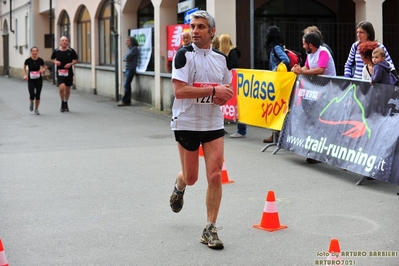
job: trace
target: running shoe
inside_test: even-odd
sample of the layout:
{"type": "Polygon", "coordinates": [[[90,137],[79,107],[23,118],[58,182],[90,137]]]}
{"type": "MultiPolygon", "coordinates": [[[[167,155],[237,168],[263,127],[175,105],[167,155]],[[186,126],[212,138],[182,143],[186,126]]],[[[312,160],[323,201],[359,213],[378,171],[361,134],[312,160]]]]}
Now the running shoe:
{"type": "Polygon", "coordinates": [[[222,229],[222,227],[217,228],[213,225],[208,226],[210,227],[204,229],[203,232],[203,233],[200,239],[200,242],[204,244],[207,244],[209,248],[216,249],[223,249],[224,247],[223,243],[218,237],[217,231],[222,229]]]}
{"type": "Polygon", "coordinates": [[[173,192],[170,198],[170,206],[173,212],[177,213],[181,211],[182,208],[184,203],[184,199],[183,198],[185,190],[181,191],[178,191],[176,187],[177,180],[176,179],[173,192]]]}

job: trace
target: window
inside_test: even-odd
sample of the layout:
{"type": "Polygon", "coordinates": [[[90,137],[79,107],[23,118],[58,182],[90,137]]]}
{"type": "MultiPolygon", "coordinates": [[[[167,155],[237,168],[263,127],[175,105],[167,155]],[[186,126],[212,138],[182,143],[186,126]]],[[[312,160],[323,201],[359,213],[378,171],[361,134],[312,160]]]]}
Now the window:
{"type": "Polygon", "coordinates": [[[150,0],[142,0],[142,1],[139,7],[138,14],[138,28],[151,27],[155,26],[154,25],[153,20],[154,22],[154,8],[150,0]]]}
{"type": "Polygon", "coordinates": [[[86,7],[83,6],[80,11],[80,13],[78,19],[78,52],[80,60],[83,63],[90,63],[91,61],[91,25],[90,16],[88,12],[86,7]]]}
{"type": "Polygon", "coordinates": [[[70,41],[70,20],[68,15],[67,12],[63,12],[63,14],[61,16],[60,28],[60,32],[61,36],[66,36],[70,41]]]}
{"type": "MultiPolygon", "coordinates": [[[[104,2],[104,3],[100,13],[99,20],[99,34],[100,42],[99,40],[100,65],[115,65],[115,58],[114,54],[115,44],[115,38],[111,30],[111,8],[110,1],[108,0],[104,2]]],[[[114,9],[114,25],[115,31],[118,27],[117,20],[118,22],[116,9],[114,9]]]]}

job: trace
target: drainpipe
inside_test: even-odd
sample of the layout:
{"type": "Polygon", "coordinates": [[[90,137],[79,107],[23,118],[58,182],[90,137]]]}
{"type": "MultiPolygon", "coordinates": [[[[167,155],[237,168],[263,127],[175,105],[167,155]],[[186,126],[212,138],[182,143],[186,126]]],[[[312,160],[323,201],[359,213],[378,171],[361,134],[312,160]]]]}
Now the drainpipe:
{"type": "MultiPolygon", "coordinates": [[[[35,23],[34,6],[33,1],[32,1],[30,2],[29,3],[29,16],[30,26],[31,32],[34,27],[35,23]]],[[[29,36],[29,45],[32,46],[35,44],[35,35],[32,33],[30,33],[29,36]]]]}
{"type": "MultiPolygon", "coordinates": [[[[14,30],[12,28],[12,0],[10,0],[10,10],[9,15],[10,13],[9,17],[10,15],[10,31],[15,34],[14,30]]],[[[8,70],[6,70],[7,75],[8,77],[12,76],[10,74],[11,70],[10,72],[11,67],[12,66],[8,65],[8,70]]],[[[10,54],[9,52],[8,56],[8,58],[10,54]]]]}
{"type": "Polygon", "coordinates": [[[15,33],[13,29],[12,28],[12,0],[10,0],[10,13],[9,11],[10,17],[10,31],[13,33],[15,33]]]}
{"type": "MultiPolygon", "coordinates": [[[[52,4],[52,0],[49,0],[49,29],[51,40],[52,47],[52,51],[54,51],[55,48],[54,45],[53,26],[53,19],[52,4]]],[[[55,84],[55,72],[56,66],[53,64],[51,73],[52,79],[53,84],[55,84]]]]}
{"type": "Polygon", "coordinates": [[[114,4],[115,1],[114,0],[110,0],[111,10],[111,19],[110,24],[111,30],[114,36],[115,40],[114,52],[115,60],[115,99],[117,103],[119,100],[119,77],[119,69],[118,50],[118,37],[119,35],[116,29],[115,30],[115,26],[114,19],[115,21],[114,13],[115,9],[114,4]]]}

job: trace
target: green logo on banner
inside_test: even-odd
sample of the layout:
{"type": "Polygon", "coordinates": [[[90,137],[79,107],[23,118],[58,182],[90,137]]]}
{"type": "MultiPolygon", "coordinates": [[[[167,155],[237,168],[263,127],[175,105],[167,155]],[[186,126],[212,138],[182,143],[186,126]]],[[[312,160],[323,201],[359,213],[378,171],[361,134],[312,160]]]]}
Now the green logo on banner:
{"type": "Polygon", "coordinates": [[[135,37],[139,44],[139,46],[143,46],[145,44],[146,40],[146,35],[143,33],[139,34],[141,35],[134,34],[133,36],[135,37]]]}

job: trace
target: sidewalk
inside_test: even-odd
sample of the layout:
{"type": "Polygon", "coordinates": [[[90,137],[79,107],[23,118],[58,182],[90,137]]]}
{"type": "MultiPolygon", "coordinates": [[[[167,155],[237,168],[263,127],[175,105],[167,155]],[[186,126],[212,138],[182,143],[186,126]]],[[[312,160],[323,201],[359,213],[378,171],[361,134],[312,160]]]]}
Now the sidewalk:
{"type": "MultiPolygon", "coordinates": [[[[101,96],[73,90],[69,102],[70,113],[61,113],[57,86],[44,80],[39,117],[29,110],[29,97],[26,81],[0,77],[0,235],[9,264],[21,266],[42,265],[236,265],[315,265],[326,258],[331,238],[338,238],[342,251],[349,252],[343,258],[353,265],[399,265],[398,186],[377,181],[366,181],[360,186],[355,185],[361,176],[324,164],[309,165],[303,157],[281,150],[272,156],[273,146],[264,152],[259,152],[264,146],[262,140],[270,135],[269,130],[248,126],[248,136],[243,139],[225,138],[225,164],[231,184],[223,185],[223,197],[217,225],[224,228],[218,233],[226,248],[220,251],[212,250],[198,242],[206,221],[205,198],[206,187],[204,159],[200,158],[200,177],[196,185],[186,188],[185,205],[178,215],[170,210],[169,199],[180,164],[177,147],[170,126],[170,115],[138,103],[128,107],[117,107],[116,102],[101,96]],[[265,198],[269,190],[274,190],[280,223],[289,227],[272,233],[253,228],[261,219],[265,204],[265,198]],[[379,251],[395,252],[388,256],[370,256],[379,251]]],[[[230,135],[236,131],[236,124],[226,124],[226,130],[230,135]]]]}

